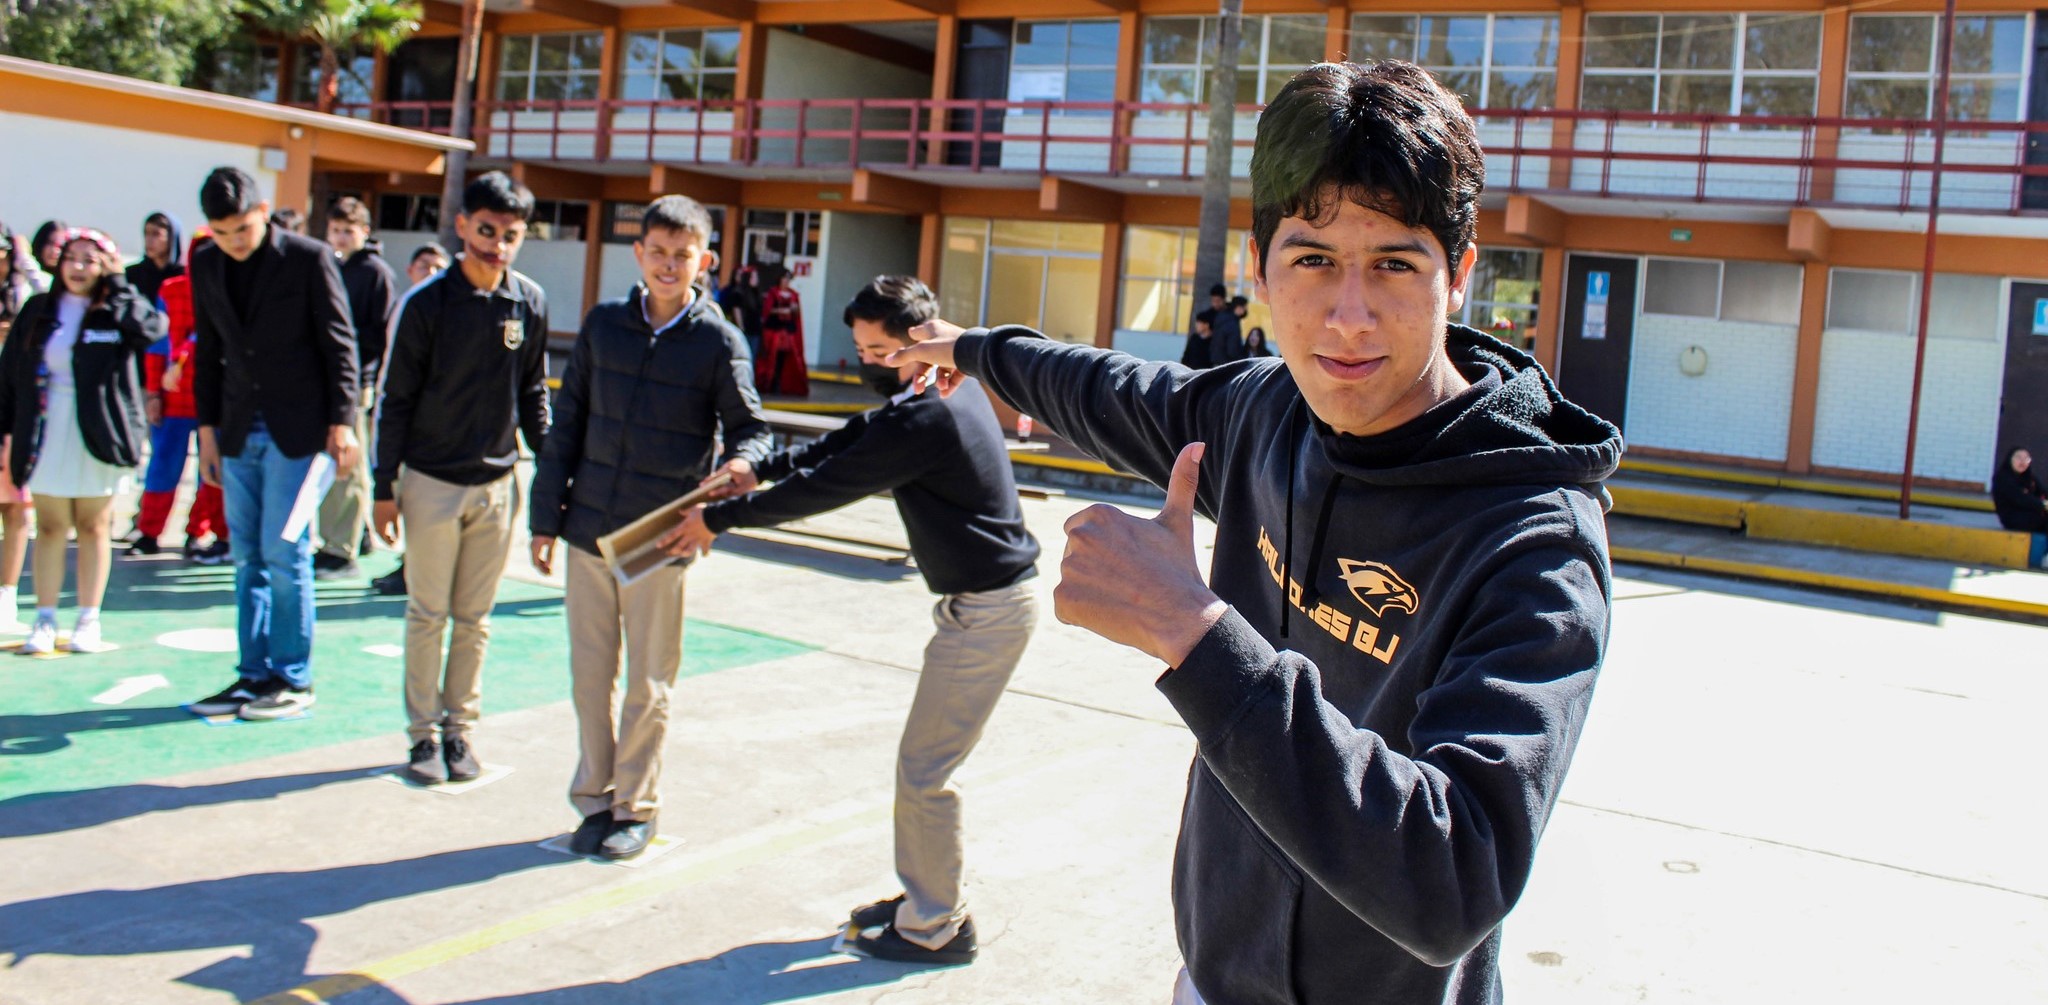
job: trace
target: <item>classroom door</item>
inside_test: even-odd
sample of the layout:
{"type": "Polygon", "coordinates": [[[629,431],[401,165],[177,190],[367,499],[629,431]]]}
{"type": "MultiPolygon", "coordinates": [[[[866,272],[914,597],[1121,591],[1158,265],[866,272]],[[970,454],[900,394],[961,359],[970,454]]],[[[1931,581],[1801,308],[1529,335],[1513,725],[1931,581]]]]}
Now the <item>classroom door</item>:
{"type": "Polygon", "coordinates": [[[2001,460],[2008,446],[2024,446],[2038,457],[2048,457],[2048,284],[2013,282],[2011,292],[2003,387],[1994,465],[2001,460]]]}
{"type": "Polygon", "coordinates": [[[1571,254],[1567,262],[1566,299],[1560,346],[1558,384],[1565,397],[1624,430],[1638,271],[1638,259],[1571,254]]]}

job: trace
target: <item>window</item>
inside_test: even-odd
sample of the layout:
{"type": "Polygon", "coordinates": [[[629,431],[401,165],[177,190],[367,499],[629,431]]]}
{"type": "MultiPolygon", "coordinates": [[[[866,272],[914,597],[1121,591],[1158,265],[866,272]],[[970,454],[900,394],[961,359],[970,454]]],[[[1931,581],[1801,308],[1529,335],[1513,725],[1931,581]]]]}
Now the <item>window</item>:
{"type": "Polygon", "coordinates": [[[1797,326],[1801,307],[1802,267],[1787,263],[1652,258],[1647,260],[1643,285],[1642,313],[1792,326],[1797,326]]]}
{"type": "Polygon", "coordinates": [[[1526,347],[1532,337],[1540,297],[1542,257],[1541,251],[1510,249],[1481,249],[1478,254],[1464,307],[1453,320],[1491,333],[1509,343],[1526,347]]]}
{"type": "MultiPolygon", "coordinates": [[[[1194,275],[1199,236],[1198,229],[1131,226],[1126,231],[1122,284],[1119,293],[1119,327],[1126,330],[1181,333],[1191,331],[1194,314],[1209,307],[1207,291],[1196,289],[1194,275]]],[[[1236,295],[1251,296],[1254,276],[1247,257],[1248,232],[1233,229],[1227,233],[1224,284],[1236,295]]],[[[1252,302],[1242,328],[1262,327],[1272,334],[1270,312],[1264,303],[1252,302]]]]}
{"type": "Polygon", "coordinates": [[[1360,61],[1400,59],[1416,62],[1465,99],[1469,106],[1483,108],[1544,108],[1554,103],[1559,24],[1557,16],[1433,15],[1355,14],[1351,20],[1350,58],[1360,61]]]}
{"type": "Polygon", "coordinates": [[[1075,290],[1093,291],[1099,284],[1104,227],[1098,224],[947,218],[939,296],[944,317],[970,319],[962,323],[1026,324],[1062,341],[1093,344],[1096,338],[1097,302],[1093,295],[1076,295],[1075,290]]]}
{"type": "MultiPolygon", "coordinates": [[[[1237,103],[1260,104],[1270,100],[1295,73],[1324,58],[1328,22],[1323,15],[1245,16],[1239,60],[1237,103]]],[[[1154,17],[1146,19],[1140,83],[1142,102],[1195,103],[1205,102],[1208,57],[1217,44],[1218,19],[1214,17],[1154,17]]]]}
{"type": "Polygon", "coordinates": [[[536,202],[535,209],[528,228],[528,239],[544,241],[583,241],[588,226],[589,206],[587,202],[541,200],[536,202]]]}
{"type": "MultiPolygon", "coordinates": [[[[1115,21],[1019,21],[1014,26],[1008,96],[1010,101],[1107,102],[1114,100],[1119,24],[1115,21]]],[[[1052,114],[1109,116],[1108,108],[1064,111],[1056,108],[1052,114]]]]}
{"type": "Polygon", "coordinates": [[[1831,271],[1831,286],[1827,311],[1827,327],[1907,335],[1916,323],[1915,311],[1917,278],[1909,273],[1835,269],[1831,271]]]}
{"type": "Polygon", "coordinates": [[[620,96],[628,100],[678,100],[729,101],[734,98],[740,33],[736,30],[671,29],[662,31],[636,32],[626,35],[621,69],[620,96]]]}
{"type": "MultiPolygon", "coordinates": [[[[1928,119],[1933,116],[1932,95],[1938,68],[1936,15],[1857,15],[1850,22],[1845,115],[1854,118],[1928,119]]],[[[1959,16],[1955,23],[1951,73],[1949,117],[1964,121],[2015,121],[2020,120],[2028,39],[2032,38],[2027,15],[1959,16]]]]}
{"type": "Polygon", "coordinates": [[[386,193],[379,197],[377,203],[376,226],[383,230],[434,233],[438,231],[439,196],[386,193]]]}
{"type": "MultiPolygon", "coordinates": [[[[375,58],[372,53],[339,51],[337,55],[338,65],[336,103],[341,106],[367,106],[373,99],[372,90],[375,77],[375,58]]],[[[309,105],[316,103],[320,84],[320,52],[317,46],[303,45],[297,51],[295,59],[292,102],[309,105]]],[[[361,107],[348,110],[357,117],[367,117],[370,109],[361,107]]]]}
{"type": "Polygon", "coordinates": [[[514,101],[594,100],[599,96],[603,39],[602,32],[537,35],[512,35],[503,37],[498,92],[499,100],[514,101]]]}
{"type": "Polygon", "coordinates": [[[1586,17],[1583,79],[1580,106],[1584,109],[1688,114],[1810,116],[1816,112],[1822,17],[1812,14],[1623,15],[1590,14],[1586,17]]]}

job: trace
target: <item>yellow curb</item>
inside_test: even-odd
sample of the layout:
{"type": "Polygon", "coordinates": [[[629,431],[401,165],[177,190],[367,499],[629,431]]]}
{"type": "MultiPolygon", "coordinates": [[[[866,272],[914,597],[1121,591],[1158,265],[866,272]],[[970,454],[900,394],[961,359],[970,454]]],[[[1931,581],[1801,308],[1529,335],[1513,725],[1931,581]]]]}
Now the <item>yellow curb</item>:
{"type": "Polygon", "coordinates": [[[1749,578],[1841,592],[1871,595],[1991,615],[2017,615],[2048,620],[2048,605],[2006,598],[1966,594],[1950,590],[1769,565],[1738,560],[1688,555],[1676,552],[1618,546],[1610,548],[1611,561],[1749,578]]]}
{"type": "MultiPolygon", "coordinates": [[[[1875,485],[1860,485],[1795,476],[1704,467],[1674,462],[1632,459],[1625,459],[1620,463],[1623,471],[1753,486],[1779,488],[1816,494],[1897,502],[1901,494],[1898,489],[1875,485]]],[[[1938,490],[1918,490],[1915,499],[1936,506],[1985,512],[1994,511],[1987,497],[1964,495],[1938,490]]]]}

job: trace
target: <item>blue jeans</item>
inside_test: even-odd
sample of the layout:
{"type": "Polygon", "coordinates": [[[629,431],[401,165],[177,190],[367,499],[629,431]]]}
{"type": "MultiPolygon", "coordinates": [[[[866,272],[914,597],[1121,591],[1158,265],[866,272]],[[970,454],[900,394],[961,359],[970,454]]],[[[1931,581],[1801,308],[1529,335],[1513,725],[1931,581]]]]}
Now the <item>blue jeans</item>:
{"type": "Polygon", "coordinates": [[[222,457],[224,507],[230,532],[230,554],[235,564],[240,654],[239,673],[246,680],[259,682],[278,677],[294,690],[311,685],[310,653],[315,616],[312,568],[312,523],[293,541],[282,540],[282,529],[313,461],[313,455],[295,459],[285,456],[262,427],[251,429],[240,455],[222,457]]]}
{"type": "Polygon", "coordinates": [[[193,434],[197,427],[197,420],[193,418],[165,418],[161,423],[151,428],[151,455],[144,478],[144,491],[154,493],[176,492],[183,475],[193,434]]]}

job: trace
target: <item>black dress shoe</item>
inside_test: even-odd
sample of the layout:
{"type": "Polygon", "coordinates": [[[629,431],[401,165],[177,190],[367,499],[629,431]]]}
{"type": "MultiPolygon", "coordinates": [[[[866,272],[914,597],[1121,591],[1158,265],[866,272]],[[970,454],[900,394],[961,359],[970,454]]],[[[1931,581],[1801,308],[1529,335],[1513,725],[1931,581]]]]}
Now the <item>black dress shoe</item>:
{"type": "Polygon", "coordinates": [[[610,832],[613,819],[611,811],[607,809],[586,816],[572,834],[569,843],[569,850],[575,854],[589,856],[597,854],[601,845],[610,832]]]}
{"type": "Polygon", "coordinates": [[[851,924],[859,930],[892,924],[896,917],[898,907],[907,898],[902,893],[894,897],[868,904],[855,909],[850,915],[851,924]]]}
{"type": "Polygon", "coordinates": [[[975,929],[971,918],[966,920],[954,938],[938,949],[929,949],[911,942],[901,936],[892,922],[871,936],[863,932],[854,939],[852,944],[855,949],[873,958],[906,963],[934,965],[959,965],[973,962],[978,951],[975,929]]]}
{"type": "Polygon", "coordinates": [[[418,784],[433,785],[447,781],[448,776],[440,747],[431,739],[424,739],[415,743],[410,750],[408,766],[404,769],[407,777],[418,784]]]}
{"type": "Polygon", "coordinates": [[[455,782],[463,782],[477,778],[481,772],[481,765],[465,736],[450,736],[445,738],[444,749],[444,758],[448,780],[455,782]]]}
{"type": "Polygon", "coordinates": [[[598,856],[608,860],[618,860],[629,859],[642,853],[650,843],[654,834],[654,821],[628,821],[615,821],[609,833],[598,848],[598,856]]]}

